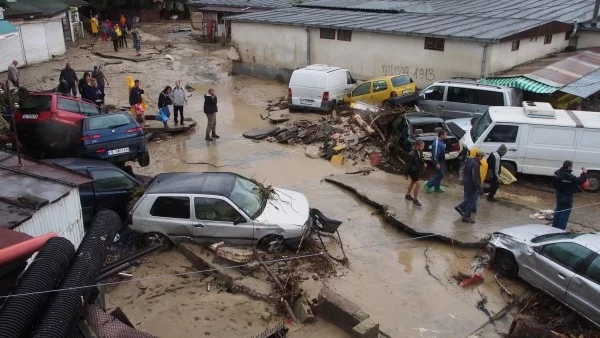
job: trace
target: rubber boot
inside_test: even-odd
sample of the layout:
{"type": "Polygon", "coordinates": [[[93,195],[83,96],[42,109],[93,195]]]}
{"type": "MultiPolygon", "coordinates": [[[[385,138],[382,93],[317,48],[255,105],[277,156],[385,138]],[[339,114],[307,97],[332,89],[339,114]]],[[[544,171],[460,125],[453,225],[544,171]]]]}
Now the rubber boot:
{"type": "Polygon", "coordinates": [[[213,141],[213,139],[210,135],[210,133],[207,133],[205,139],[205,140],[209,141],[213,141]]]}
{"type": "Polygon", "coordinates": [[[212,134],[212,138],[216,138],[214,139],[219,138],[221,137],[217,135],[215,131],[213,131],[212,134]]]}

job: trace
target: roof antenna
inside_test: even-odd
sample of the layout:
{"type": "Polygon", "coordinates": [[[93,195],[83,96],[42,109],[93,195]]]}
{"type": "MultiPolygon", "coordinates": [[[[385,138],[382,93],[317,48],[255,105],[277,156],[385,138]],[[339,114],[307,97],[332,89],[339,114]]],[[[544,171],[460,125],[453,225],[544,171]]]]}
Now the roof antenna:
{"type": "MultiPolygon", "coordinates": [[[[11,118],[12,122],[13,132],[18,160],[18,167],[22,167],[21,153],[20,144],[18,136],[16,123],[15,120],[15,109],[12,95],[11,94],[10,84],[8,80],[6,82],[6,86],[7,90],[6,90],[8,98],[8,103],[11,113],[11,118]]],[[[14,87],[17,88],[18,91],[18,87],[14,87]]]]}

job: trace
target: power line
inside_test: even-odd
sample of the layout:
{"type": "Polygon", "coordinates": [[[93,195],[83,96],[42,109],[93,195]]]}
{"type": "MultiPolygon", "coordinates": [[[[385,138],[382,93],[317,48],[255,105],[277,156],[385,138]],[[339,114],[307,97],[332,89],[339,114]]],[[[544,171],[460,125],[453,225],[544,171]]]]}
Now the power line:
{"type": "MultiPolygon", "coordinates": [[[[57,289],[28,293],[14,294],[4,296],[0,296],[0,299],[4,299],[18,297],[59,292],[95,287],[102,286],[108,286],[136,282],[176,277],[217,271],[245,267],[252,263],[246,263],[219,268],[215,268],[172,274],[159,275],[113,282],[99,283],[76,287],[57,289]]],[[[380,242],[367,245],[350,248],[345,249],[350,251],[371,248],[377,246],[389,244],[400,244],[412,241],[434,237],[438,237],[438,234],[429,234],[420,236],[386,242],[380,242]]],[[[484,229],[501,224],[526,219],[531,219],[528,217],[522,217],[513,219],[485,224],[484,226],[474,230],[472,225],[455,231],[452,233],[460,233],[468,231],[474,231],[479,232],[484,229]]],[[[276,259],[265,261],[265,263],[272,263],[289,261],[309,258],[319,256],[327,255],[326,251],[317,253],[308,254],[291,257],[276,259]]],[[[566,211],[584,208],[593,206],[600,205],[600,202],[593,203],[564,210],[566,211]]]]}

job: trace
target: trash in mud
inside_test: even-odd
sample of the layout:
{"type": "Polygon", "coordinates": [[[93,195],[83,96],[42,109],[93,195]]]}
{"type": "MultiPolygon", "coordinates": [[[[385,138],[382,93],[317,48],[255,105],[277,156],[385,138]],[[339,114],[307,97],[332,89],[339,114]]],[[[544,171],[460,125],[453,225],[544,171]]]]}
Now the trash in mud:
{"type": "Polygon", "coordinates": [[[475,285],[480,283],[484,281],[484,278],[479,274],[477,273],[472,276],[462,281],[459,285],[462,287],[470,286],[471,285],[475,285]]]}
{"type": "Polygon", "coordinates": [[[553,220],[554,211],[552,210],[542,210],[532,215],[530,215],[530,218],[533,218],[541,220],[553,220]]]}

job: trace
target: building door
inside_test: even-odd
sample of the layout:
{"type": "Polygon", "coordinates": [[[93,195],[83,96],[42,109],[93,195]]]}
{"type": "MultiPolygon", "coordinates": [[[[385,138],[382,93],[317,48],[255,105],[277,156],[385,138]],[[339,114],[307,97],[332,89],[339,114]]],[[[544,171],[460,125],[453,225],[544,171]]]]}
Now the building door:
{"type": "Polygon", "coordinates": [[[46,39],[45,24],[43,23],[29,23],[21,25],[21,36],[25,57],[26,64],[33,64],[49,60],[51,56],[48,52],[48,44],[46,39]]]}

